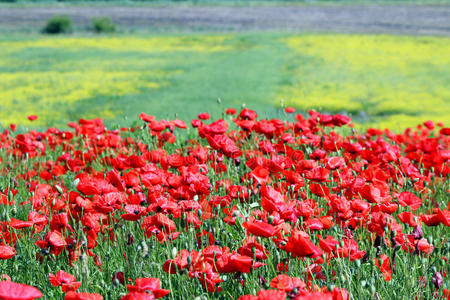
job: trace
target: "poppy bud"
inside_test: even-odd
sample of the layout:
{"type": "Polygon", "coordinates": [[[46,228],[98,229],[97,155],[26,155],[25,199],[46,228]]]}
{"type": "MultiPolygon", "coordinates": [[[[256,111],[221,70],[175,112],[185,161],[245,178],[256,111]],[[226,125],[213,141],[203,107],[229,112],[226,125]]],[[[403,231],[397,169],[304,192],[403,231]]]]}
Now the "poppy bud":
{"type": "Polygon", "coordinates": [[[113,286],[115,287],[120,286],[120,283],[118,279],[116,278],[114,278],[113,281],[113,286]]]}
{"type": "Polygon", "coordinates": [[[371,294],[375,294],[376,290],[375,286],[373,285],[371,285],[370,288],[371,294]]]}
{"type": "Polygon", "coordinates": [[[57,190],[59,194],[63,194],[63,190],[59,185],[55,185],[55,189],[57,190]]]}
{"type": "Polygon", "coordinates": [[[361,262],[359,259],[355,261],[356,263],[356,265],[358,269],[361,268],[361,262]]]}
{"type": "Polygon", "coordinates": [[[273,215],[270,215],[268,218],[268,223],[271,224],[273,223],[274,219],[273,215]]]}
{"type": "Polygon", "coordinates": [[[440,289],[443,283],[443,281],[442,274],[440,272],[436,272],[433,276],[432,278],[432,282],[436,289],[440,289]]]}
{"type": "Polygon", "coordinates": [[[146,241],[142,241],[141,245],[142,247],[142,255],[145,259],[148,255],[148,247],[146,243],[144,242],[146,241]]]}
{"type": "Polygon", "coordinates": [[[177,254],[178,254],[178,251],[176,247],[174,247],[171,252],[172,258],[176,258],[177,254]]]}
{"type": "Polygon", "coordinates": [[[129,232],[127,239],[127,245],[129,246],[133,244],[134,240],[133,235],[130,233],[129,232]]]}
{"type": "Polygon", "coordinates": [[[267,280],[262,276],[259,274],[258,275],[259,279],[262,284],[262,285],[266,285],[267,284],[267,280]]]}
{"type": "Polygon", "coordinates": [[[422,238],[423,237],[423,233],[422,229],[420,225],[417,225],[414,229],[412,235],[413,233],[414,238],[417,239],[417,240],[422,238]]]}
{"type": "Polygon", "coordinates": [[[200,208],[197,212],[198,219],[199,218],[203,217],[202,216],[202,211],[200,208]]]}
{"type": "Polygon", "coordinates": [[[234,161],[235,166],[239,167],[240,163],[241,163],[240,160],[236,158],[237,159],[232,160],[234,161]]]}
{"type": "Polygon", "coordinates": [[[192,257],[190,255],[187,257],[187,261],[188,265],[190,265],[192,261],[192,257]]]}
{"type": "Polygon", "coordinates": [[[16,186],[17,188],[18,184],[17,180],[13,177],[12,176],[11,181],[15,188],[16,186]]]}

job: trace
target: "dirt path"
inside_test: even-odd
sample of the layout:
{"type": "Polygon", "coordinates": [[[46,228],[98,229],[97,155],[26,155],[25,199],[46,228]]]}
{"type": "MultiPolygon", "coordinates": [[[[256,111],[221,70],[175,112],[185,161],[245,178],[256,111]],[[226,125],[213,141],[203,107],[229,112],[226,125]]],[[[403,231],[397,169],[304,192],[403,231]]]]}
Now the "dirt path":
{"type": "Polygon", "coordinates": [[[415,5],[393,5],[385,6],[381,5],[323,6],[305,6],[216,7],[210,6],[133,7],[58,7],[0,8],[0,29],[7,30],[22,30],[26,28],[36,29],[41,28],[47,19],[54,15],[61,14],[71,16],[76,26],[87,27],[91,18],[97,16],[110,16],[122,28],[135,28],[139,30],[178,31],[259,31],[282,30],[301,32],[328,32],[363,33],[414,34],[450,36],[450,5],[435,6],[415,5]]]}

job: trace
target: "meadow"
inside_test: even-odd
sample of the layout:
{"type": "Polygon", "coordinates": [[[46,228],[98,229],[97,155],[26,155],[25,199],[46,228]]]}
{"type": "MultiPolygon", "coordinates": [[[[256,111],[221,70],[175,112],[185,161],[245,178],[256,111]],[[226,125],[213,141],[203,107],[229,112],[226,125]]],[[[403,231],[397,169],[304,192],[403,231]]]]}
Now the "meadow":
{"type": "Polygon", "coordinates": [[[17,34],[4,35],[0,40],[0,99],[2,107],[0,117],[3,127],[13,123],[28,126],[65,126],[67,121],[101,116],[108,125],[119,124],[130,125],[140,112],[148,112],[160,118],[192,119],[200,111],[214,111],[219,97],[224,106],[239,107],[246,105],[256,109],[262,116],[271,117],[279,116],[281,105],[290,105],[302,112],[311,109],[331,113],[343,113],[352,117],[359,128],[374,126],[400,130],[430,119],[448,124],[450,120],[450,76],[449,39],[445,37],[419,37],[375,35],[258,33],[192,34],[145,34],[101,36],[78,35],[57,37],[17,34]],[[29,123],[26,116],[32,114],[40,116],[33,124],[29,123]]]}
{"type": "MultiPolygon", "coordinates": [[[[449,265],[450,251],[450,89],[450,41],[443,20],[429,22],[446,14],[436,10],[439,0],[386,1],[390,4],[415,2],[395,9],[404,13],[403,19],[392,24],[380,5],[363,26],[364,15],[349,21],[344,14],[319,28],[323,31],[332,23],[342,30],[352,20],[354,29],[366,32],[391,24],[387,32],[425,29],[444,36],[314,33],[275,30],[291,7],[310,4],[302,2],[253,1],[244,5],[239,1],[187,1],[185,5],[171,4],[163,10],[148,9],[172,2],[129,2],[57,4],[51,2],[19,0],[16,5],[37,10],[16,10],[15,4],[0,4],[3,18],[0,28],[0,300],[62,299],[69,300],[102,300],[207,299],[269,300],[450,299],[449,265]],[[94,6],[111,8],[135,7],[148,7],[140,17],[141,25],[125,20],[140,13],[134,9],[111,16],[123,24],[115,34],[95,34],[83,28],[99,10],[90,10],[94,6]],[[41,34],[29,24],[42,22],[51,7],[78,9],[73,34],[54,36],[41,34]],[[266,16],[279,4],[269,27],[261,23],[249,32],[252,11],[266,16]],[[202,28],[194,22],[208,5],[212,14],[203,21],[211,27],[202,28]],[[264,6],[266,10],[247,10],[237,17],[238,11],[229,7],[264,6]],[[174,18],[165,24],[165,16],[153,25],[152,18],[161,13],[174,18]],[[29,12],[40,12],[35,20],[19,19],[29,12]],[[191,24],[177,31],[170,27],[182,21],[191,24]],[[418,17],[414,23],[406,19],[408,14],[418,17]],[[420,5],[432,3],[424,14],[420,5]],[[200,10],[184,10],[201,4],[200,10]]],[[[367,0],[344,1],[318,9],[307,10],[326,20],[347,6],[347,16],[356,11],[348,3],[365,4],[367,0]]],[[[300,28],[313,19],[284,28],[300,28]]]]}

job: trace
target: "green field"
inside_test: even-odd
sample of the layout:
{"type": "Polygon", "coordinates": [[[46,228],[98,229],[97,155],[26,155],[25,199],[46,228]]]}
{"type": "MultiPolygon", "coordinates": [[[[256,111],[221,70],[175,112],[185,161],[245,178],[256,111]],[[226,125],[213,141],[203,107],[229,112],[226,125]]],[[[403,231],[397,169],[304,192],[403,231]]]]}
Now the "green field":
{"type": "Polygon", "coordinates": [[[238,108],[244,104],[257,110],[264,116],[273,117],[279,115],[281,105],[291,105],[303,112],[310,109],[336,113],[341,112],[350,114],[361,127],[374,125],[398,130],[430,119],[450,124],[450,82],[449,67],[450,39],[439,37],[408,37],[373,35],[301,35],[270,33],[252,33],[252,34],[122,35],[101,37],[83,36],[46,37],[35,35],[10,35],[0,39],[0,99],[1,103],[0,118],[3,126],[13,123],[29,125],[26,115],[35,114],[41,117],[32,125],[43,126],[59,126],[80,118],[103,117],[108,124],[130,124],[141,111],[162,118],[178,118],[189,120],[202,111],[217,111],[217,98],[221,99],[221,106],[238,108]]]}

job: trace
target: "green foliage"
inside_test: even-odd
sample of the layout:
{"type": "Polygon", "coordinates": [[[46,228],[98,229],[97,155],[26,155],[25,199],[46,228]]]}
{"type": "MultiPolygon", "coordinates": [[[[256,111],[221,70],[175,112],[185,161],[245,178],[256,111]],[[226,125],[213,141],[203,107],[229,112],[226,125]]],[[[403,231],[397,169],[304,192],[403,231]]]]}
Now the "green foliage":
{"type": "Polygon", "coordinates": [[[72,20],[67,16],[55,16],[50,19],[49,20],[46,25],[42,30],[43,33],[52,34],[71,33],[72,31],[72,20]]]}
{"type": "Polygon", "coordinates": [[[109,17],[102,17],[98,18],[93,18],[92,21],[92,26],[94,31],[98,33],[108,33],[115,32],[116,30],[116,25],[113,20],[109,17]]]}

